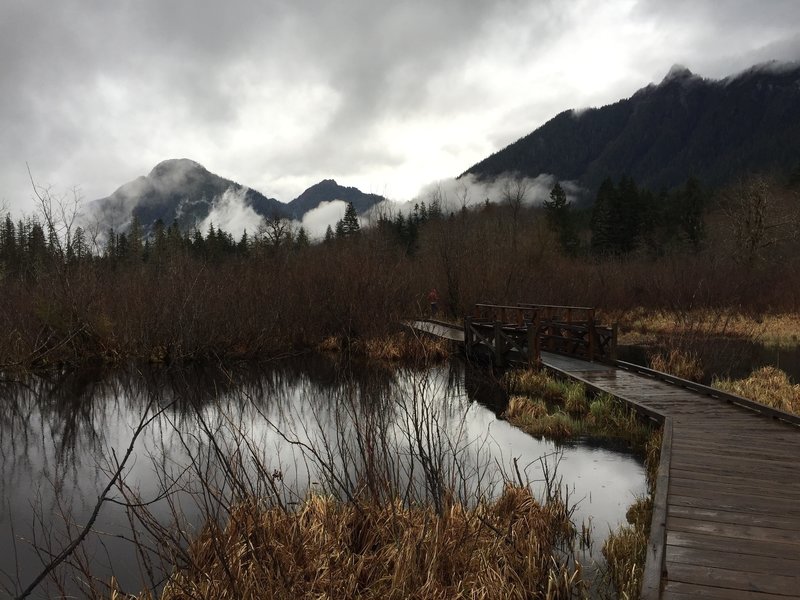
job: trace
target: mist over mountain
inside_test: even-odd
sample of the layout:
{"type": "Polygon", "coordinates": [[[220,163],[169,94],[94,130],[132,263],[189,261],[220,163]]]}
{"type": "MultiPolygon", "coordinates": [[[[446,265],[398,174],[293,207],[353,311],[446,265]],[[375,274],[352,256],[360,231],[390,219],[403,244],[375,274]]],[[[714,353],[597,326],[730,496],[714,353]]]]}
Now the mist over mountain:
{"type": "Polygon", "coordinates": [[[280,214],[287,215],[286,205],[273,198],[269,198],[254,190],[210,172],[197,162],[187,159],[170,159],[157,164],[147,176],[142,176],[121,186],[109,196],[89,203],[86,212],[103,226],[123,230],[127,228],[134,214],[146,231],[159,219],[168,225],[176,221],[183,230],[199,225],[208,218],[216,206],[235,196],[245,207],[260,215],[280,214]]]}
{"type": "Polygon", "coordinates": [[[357,213],[362,214],[375,205],[385,200],[383,196],[365,193],[354,187],[346,187],[339,185],[335,180],[326,179],[310,187],[288,204],[289,212],[294,218],[299,219],[307,212],[317,207],[323,202],[330,202],[336,200],[352,203],[357,213]]]}
{"type": "Polygon", "coordinates": [[[147,176],[142,176],[121,186],[109,196],[89,203],[84,212],[84,220],[98,223],[102,230],[113,228],[118,231],[124,231],[129,227],[132,217],[136,216],[146,233],[158,219],[168,226],[176,221],[182,231],[196,227],[203,230],[211,223],[226,230],[239,232],[244,229],[255,230],[262,219],[276,217],[300,219],[309,211],[318,207],[320,203],[338,200],[352,203],[360,214],[385,198],[372,194],[365,194],[356,188],[339,186],[334,180],[324,180],[308,189],[288,204],[264,195],[253,189],[210,172],[197,162],[187,159],[170,159],[157,164],[147,176]]]}
{"type": "Polygon", "coordinates": [[[492,179],[504,173],[516,173],[530,178],[548,172],[561,180],[572,180],[593,192],[605,177],[631,176],[638,183],[654,189],[672,188],[695,176],[707,185],[723,184],[738,175],[754,171],[771,170],[788,171],[800,163],[800,64],[773,64],[758,66],[723,80],[704,79],[679,66],[674,66],[662,81],[639,90],[631,97],[600,108],[564,111],[531,133],[474,165],[465,172],[482,179],[492,179]]]}

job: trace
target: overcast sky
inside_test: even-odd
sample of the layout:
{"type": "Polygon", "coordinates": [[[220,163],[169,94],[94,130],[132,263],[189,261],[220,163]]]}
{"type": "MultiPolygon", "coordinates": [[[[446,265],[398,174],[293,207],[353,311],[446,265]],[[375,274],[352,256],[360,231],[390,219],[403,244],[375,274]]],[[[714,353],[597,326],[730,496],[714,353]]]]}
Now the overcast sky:
{"type": "Polygon", "coordinates": [[[706,77],[720,78],[769,59],[800,59],[800,1],[796,0],[469,0],[384,1],[380,0],[228,0],[219,3],[202,0],[0,0],[0,201],[14,212],[33,211],[26,161],[38,183],[64,191],[78,185],[87,201],[102,197],[167,158],[190,157],[214,172],[287,202],[324,177],[403,201],[413,197],[426,182],[456,176],[474,163],[534,129],[562,110],[608,104],[660,79],[677,62],[706,77]]]}

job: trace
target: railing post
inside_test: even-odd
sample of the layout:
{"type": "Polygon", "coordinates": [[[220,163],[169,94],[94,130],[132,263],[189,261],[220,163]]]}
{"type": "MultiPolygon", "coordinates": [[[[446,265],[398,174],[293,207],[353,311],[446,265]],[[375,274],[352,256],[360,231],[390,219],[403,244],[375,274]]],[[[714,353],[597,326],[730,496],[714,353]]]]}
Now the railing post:
{"type": "Polygon", "coordinates": [[[533,321],[528,324],[527,334],[528,352],[528,363],[531,367],[535,366],[537,367],[541,365],[541,354],[539,340],[539,319],[537,315],[533,321]]]}
{"type": "Polygon", "coordinates": [[[472,353],[472,339],[473,339],[471,327],[472,323],[472,317],[468,316],[464,316],[464,334],[465,354],[468,359],[471,359],[472,353]]]}
{"type": "Polygon", "coordinates": [[[590,309],[587,311],[588,327],[588,359],[591,363],[594,361],[596,337],[596,333],[594,315],[594,309],[590,309]]]}
{"type": "Polygon", "coordinates": [[[501,367],[505,366],[504,346],[505,346],[502,334],[502,325],[499,321],[495,321],[494,328],[494,360],[495,366],[501,367]]]}
{"type": "Polygon", "coordinates": [[[618,325],[616,322],[612,324],[612,330],[611,332],[612,338],[610,342],[610,358],[613,362],[617,360],[617,345],[618,329],[618,325]]]}

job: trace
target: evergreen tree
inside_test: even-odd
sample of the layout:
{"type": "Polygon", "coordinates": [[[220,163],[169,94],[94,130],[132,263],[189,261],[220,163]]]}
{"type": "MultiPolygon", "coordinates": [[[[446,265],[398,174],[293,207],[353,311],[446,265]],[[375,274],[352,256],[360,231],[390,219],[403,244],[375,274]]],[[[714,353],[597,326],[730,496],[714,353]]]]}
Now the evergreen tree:
{"type": "Polygon", "coordinates": [[[336,239],[343,239],[346,234],[345,224],[343,219],[340,219],[336,224],[335,235],[336,239]]]}
{"type": "Polygon", "coordinates": [[[117,235],[113,227],[109,229],[108,236],[105,247],[105,256],[113,260],[116,259],[117,253],[117,235]]]}
{"type": "Polygon", "coordinates": [[[347,205],[344,216],[342,220],[343,234],[344,237],[350,237],[359,233],[360,229],[357,213],[351,201],[347,205]]]}
{"type": "Polygon", "coordinates": [[[328,225],[325,233],[324,240],[327,243],[332,242],[334,238],[334,233],[331,226],[329,225],[328,225]]]}
{"type": "Polygon", "coordinates": [[[549,201],[545,201],[544,205],[548,222],[550,226],[557,234],[562,251],[569,255],[576,255],[579,243],[573,214],[565,192],[558,182],[557,182],[551,191],[549,201]]]}
{"type": "Polygon", "coordinates": [[[237,245],[237,253],[245,257],[249,252],[249,244],[250,246],[248,235],[246,229],[245,229],[239,242],[237,245]]]}
{"type": "Polygon", "coordinates": [[[298,231],[295,242],[295,246],[300,249],[309,247],[310,243],[308,236],[304,227],[302,225],[298,231]]]}
{"type": "Polygon", "coordinates": [[[134,213],[132,216],[131,223],[128,234],[128,239],[129,253],[132,260],[141,260],[143,240],[143,230],[138,216],[134,213]]]}
{"type": "Polygon", "coordinates": [[[442,213],[441,202],[438,195],[434,195],[430,202],[428,210],[428,215],[429,219],[433,220],[438,219],[442,217],[442,213]]]}
{"type": "Polygon", "coordinates": [[[614,226],[614,206],[617,202],[617,190],[610,178],[606,178],[599,187],[590,222],[592,251],[597,254],[608,254],[615,251],[614,226]]]}
{"type": "Polygon", "coordinates": [[[680,225],[682,233],[695,253],[700,249],[705,236],[704,212],[705,208],[705,197],[698,180],[691,176],[679,194],[680,201],[679,205],[680,225]]]}
{"type": "Polygon", "coordinates": [[[0,262],[5,270],[10,270],[17,267],[17,241],[15,227],[13,221],[8,213],[0,229],[0,262]]]}

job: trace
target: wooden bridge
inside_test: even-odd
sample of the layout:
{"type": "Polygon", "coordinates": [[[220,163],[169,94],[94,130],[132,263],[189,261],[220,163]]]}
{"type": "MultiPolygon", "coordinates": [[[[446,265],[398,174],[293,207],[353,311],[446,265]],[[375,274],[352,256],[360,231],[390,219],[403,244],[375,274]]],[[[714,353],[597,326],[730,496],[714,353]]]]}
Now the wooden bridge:
{"type": "MultiPolygon", "coordinates": [[[[513,323],[520,331],[509,333],[508,323],[501,321],[500,333],[489,337],[485,328],[470,332],[474,322],[466,321],[464,328],[430,321],[412,322],[413,328],[469,345],[469,335],[481,335],[471,342],[504,351],[509,362],[539,363],[547,369],[585,384],[589,389],[614,395],[644,415],[663,424],[664,431],[642,592],[644,600],[699,598],[703,599],[762,600],[800,598],[800,417],[767,407],[747,399],[614,359],[615,327],[600,329],[612,331],[613,340],[606,342],[580,334],[582,342],[574,344],[575,334],[592,328],[579,317],[570,324],[578,329],[562,329],[563,342],[541,313],[538,325],[535,318],[513,323]]],[[[515,318],[526,306],[484,309],[494,317],[513,308],[515,318]]]]}

